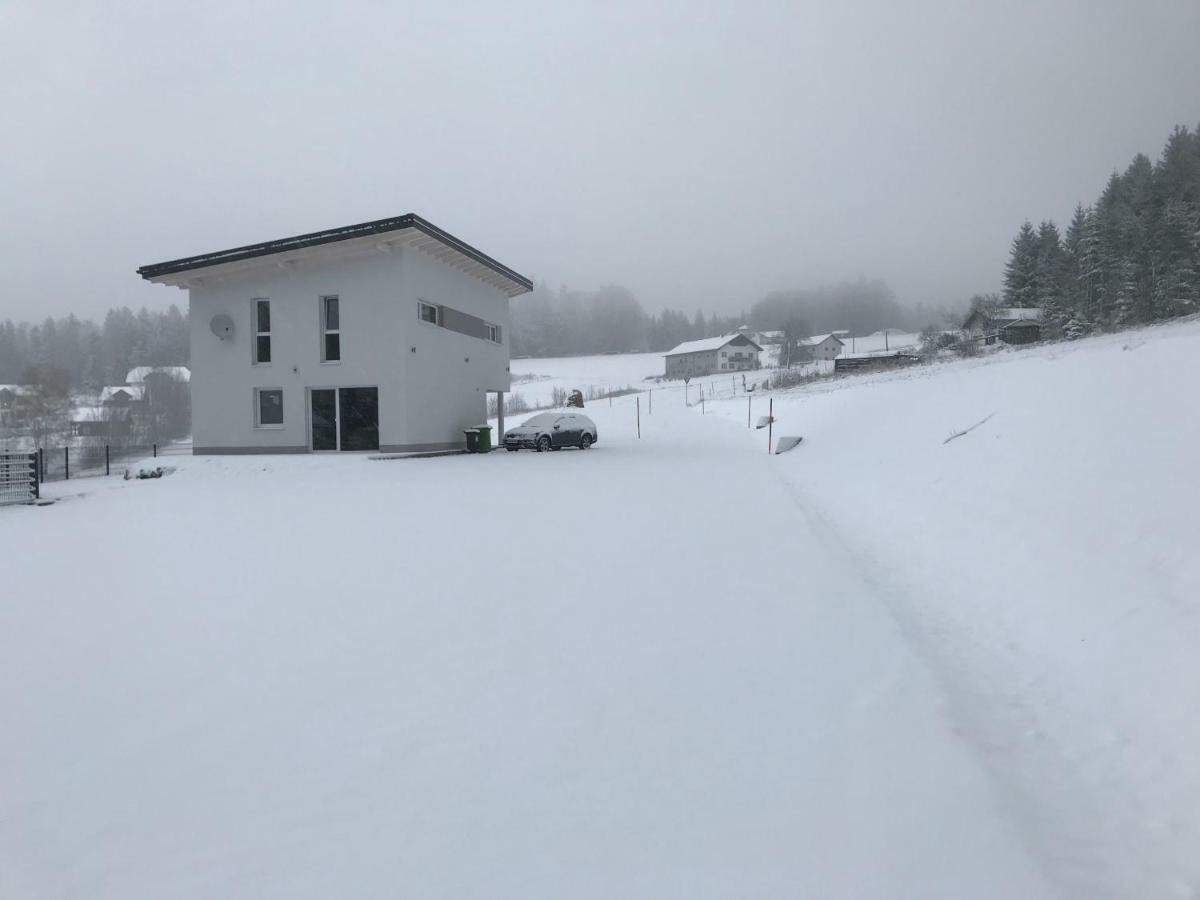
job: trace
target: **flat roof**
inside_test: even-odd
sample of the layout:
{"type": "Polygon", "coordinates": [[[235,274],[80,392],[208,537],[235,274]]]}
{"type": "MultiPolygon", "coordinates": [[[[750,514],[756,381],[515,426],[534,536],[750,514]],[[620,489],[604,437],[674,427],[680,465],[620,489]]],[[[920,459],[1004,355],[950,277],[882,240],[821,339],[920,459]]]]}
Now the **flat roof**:
{"type": "Polygon", "coordinates": [[[415,214],[409,213],[404,215],[310,233],[142,266],[137,269],[137,274],[147,280],[154,280],[181,273],[307,248],[409,229],[414,229],[497,274],[520,289],[519,294],[533,289],[532,281],[415,214]]]}

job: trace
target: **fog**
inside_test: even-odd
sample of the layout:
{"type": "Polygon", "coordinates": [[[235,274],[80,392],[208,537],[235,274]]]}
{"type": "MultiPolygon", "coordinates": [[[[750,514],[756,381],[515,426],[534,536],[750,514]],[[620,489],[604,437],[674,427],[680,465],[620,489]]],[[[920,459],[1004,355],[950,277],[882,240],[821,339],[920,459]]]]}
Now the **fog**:
{"type": "Polygon", "coordinates": [[[629,288],[646,307],[734,313],[768,292],[863,277],[883,279],[903,303],[943,304],[998,288],[1011,237],[1024,218],[1064,220],[1137,152],[1155,153],[1174,125],[1200,122],[1200,2],[893,3],[421,4],[79,4],[8,1],[0,5],[0,259],[5,280],[0,317],[97,316],[113,305],[164,307],[186,295],[142,283],[133,272],[139,264],[414,211],[538,281],[586,289],[613,282],[629,288]]]}

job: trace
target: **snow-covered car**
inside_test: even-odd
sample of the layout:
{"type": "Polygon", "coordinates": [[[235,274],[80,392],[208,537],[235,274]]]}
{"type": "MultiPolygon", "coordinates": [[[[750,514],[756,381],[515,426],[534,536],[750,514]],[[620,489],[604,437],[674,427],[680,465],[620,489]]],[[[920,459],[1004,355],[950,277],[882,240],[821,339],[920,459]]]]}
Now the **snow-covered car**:
{"type": "Polygon", "coordinates": [[[587,449],[598,440],[596,424],[586,416],[578,414],[556,413],[544,413],[533,416],[520,425],[506,431],[503,440],[503,445],[508,452],[525,448],[539,451],[556,450],[569,446],[587,449]]]}

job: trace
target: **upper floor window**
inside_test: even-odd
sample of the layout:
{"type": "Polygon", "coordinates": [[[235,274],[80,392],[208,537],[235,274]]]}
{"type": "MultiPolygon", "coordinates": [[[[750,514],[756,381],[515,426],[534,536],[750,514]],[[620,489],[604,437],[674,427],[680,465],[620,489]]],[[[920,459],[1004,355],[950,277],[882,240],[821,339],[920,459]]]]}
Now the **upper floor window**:
{"type": "Polygon", "coordinates": [[[323,362],[335,362],[340,361],[340,302],[338,296],[325,296],[320,299],[322,339],[321,349],[323,362]]]}
{"type": "Polygon", "coordinates": [[[255,299],[254,304],[254,331],[253,360],[254,364],[261,364],[270,363],[272,358],[270,303],[269,299],[255,299]]]}
{"type": "Polygon", "coordinates": [[[440,323],[439,307],[422,301],[418,303],[419,313],[419,318],[425,322],[436,325],[440,323]]]}
{"type": "Polygon", "coordinates": [[[487,322],[486,327],[488,340],[497,343],[501,343],[501,327],[487,322]]]}

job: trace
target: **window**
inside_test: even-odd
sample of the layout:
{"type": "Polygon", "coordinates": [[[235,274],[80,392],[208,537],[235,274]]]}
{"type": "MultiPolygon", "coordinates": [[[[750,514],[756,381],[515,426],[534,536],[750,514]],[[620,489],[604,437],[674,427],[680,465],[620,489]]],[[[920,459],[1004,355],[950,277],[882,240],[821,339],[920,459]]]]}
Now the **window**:
{"type": "Polygon", "coordinates": [[[271,362],[271,334],[270,301],[266,299],[255,299],[254,304],[254,325],[255,337],[253,349],[254,353],[253,360],[254,364],[266,364],[271,362]]]}
{"type": "Polygon", "coordinates": [[[321,298],[321,318],[322,340],[321,348],[322,362],[340,362],[340,305],[338,296],[326,296],[321,298]]]}
{"type": "Polygon", "coordinates": [[[423,321],[435,325],[439,324],[439,308],[433,305],[423,302],[419,302],[419,318],[423,321]]]}
{"type": "Polygon", "coordinates": [[[255,392],[255,427],[262,428],[283,428],[283,392],[281,388],[257,388],[255,392]]]}
{"type": "Polygon", "coordinates": [[[486,325],[487,339],[495,343],[501,343],[501,330],[499,326],[488,323],[486,325]]]}

